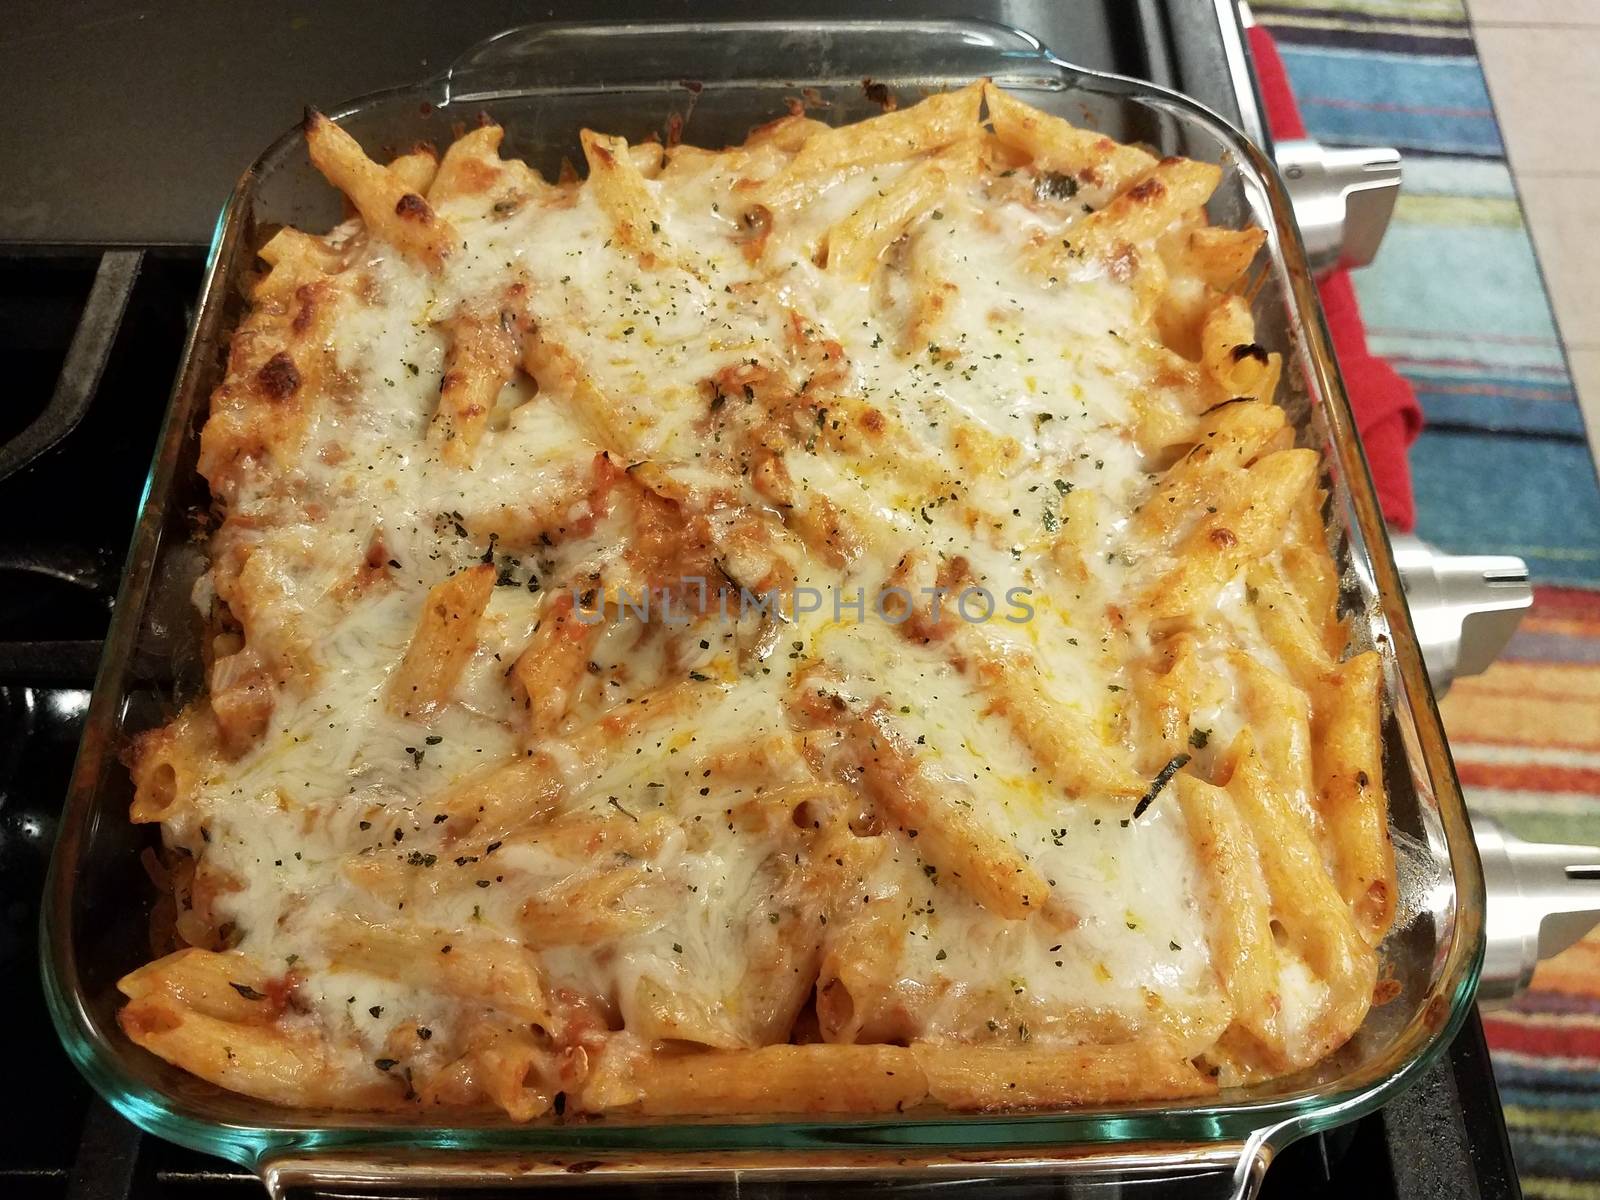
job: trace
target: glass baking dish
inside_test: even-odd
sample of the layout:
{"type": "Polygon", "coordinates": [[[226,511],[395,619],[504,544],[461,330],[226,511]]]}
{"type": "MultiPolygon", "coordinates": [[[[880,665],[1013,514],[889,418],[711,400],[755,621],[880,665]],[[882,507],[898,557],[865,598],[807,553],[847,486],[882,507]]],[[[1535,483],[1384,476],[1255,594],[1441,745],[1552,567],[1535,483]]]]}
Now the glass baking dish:
{"type": "Polygon", "coordinates": [[[63,816],[43,913],[43,974],[53,1017],[72,1058],[109,1101],[142,1129],[257,1169],[274,1193],[296,1183],[358,1187],[564,1179],[917,1177],[971,1179],[1051,1172],[1087,1190],[1105,1182],[1214,1195],[1249,1195],[1274,1152],[1298,1136],[1366,1113],[1402,1087],[1440,1051],[1471,1004],[1481,955],[1484,893],[1476,849],[1287,196],[1269,161],[1232,128],[1190,100],[1143,83],[1065,65],[1025,34],[980,22],[863,20],[780,25],[761,23],[531,26],[495,36],[429,82],[364,98],[333,114],[371,151],[399,152],[424,139],[442,145],[484,110],[507,127],[506,151],[553,175],[564,157],[580,162],[577,131],[585,125],[641,139],[681,123],[684,139],[713,146],[741,140],[750,127],[783,114],[794,97],[834,124],[879,112],[862,81],[882,82],[905,101],[988,74],[1036,105],[1125,140],[1223,164],[1225,181],[1211,207],[1214,222],[1262,225],[1269,239],[1254,303],[1261,342],[1286,352],[1285,401],[1301,442],[1325,452],[1330,531],[1345,567],[1345,599],[1357,648],[1380,648],[1387,668],[1386,763],[1401,885],[1399,916],[1382,954],[1394,992],[1341,1052],[1308,1073],[1198,1101],[994,1116],[921,1113],[850,1119],[541,1122],[521,1126],[487,1118],[448,1127],[387,1115],[285,1110],[225,1092],[171,1067],[128,1042],[115,1023],[117,977],[146,959],[152,894],[138,858],[154,834],[127,822],[131,785],[117,755],[129,735],[164,721],[200,687],[199,620],[188,599],[203,562],[192,520],[210,501],[195,468],[198,438],[256,249],[279,224],[326,229],[341,219],[340,199],[309,166],[298,131],[281,137],[241,178],[217,225],[197,314],[151,474],[63,816]]]}

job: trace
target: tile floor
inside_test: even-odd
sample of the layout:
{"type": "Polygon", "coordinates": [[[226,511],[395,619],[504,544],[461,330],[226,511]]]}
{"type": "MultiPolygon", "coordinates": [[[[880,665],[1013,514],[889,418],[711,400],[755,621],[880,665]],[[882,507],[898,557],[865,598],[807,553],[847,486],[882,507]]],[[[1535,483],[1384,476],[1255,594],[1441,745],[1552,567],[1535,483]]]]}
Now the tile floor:
{"type": "Polygon", "coordinates": [[[1600,210],[1600,0],[1467,0],[1482,62],[1588,426],[1591,446],[1600,458],[1600,240],[1593,223],[1600,210]]]}

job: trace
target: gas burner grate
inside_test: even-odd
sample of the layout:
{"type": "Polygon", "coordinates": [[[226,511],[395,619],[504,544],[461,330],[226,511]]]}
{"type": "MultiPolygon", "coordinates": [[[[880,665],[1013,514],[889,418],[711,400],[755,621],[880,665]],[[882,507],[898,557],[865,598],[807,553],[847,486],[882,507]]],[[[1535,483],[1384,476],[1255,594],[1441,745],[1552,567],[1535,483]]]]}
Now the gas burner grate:
{"type": "Polygon", "coordinates": [[[81,728],[88,693],[78,689],[61,690],[0,686],[0,978],[6,982],[0,997],[0,1017],[9,1036],[14,1101],[0,1125],[0,1196],[13,1200],[62,1196],[67,1170],[76,1157],[90,1092],[54,1036],[39,982],[37,942],[38,910],[62,796],[81,728]]]}
{"type": "Polygon", "coordinates": [[[0,253],[0,361],[22,363],[4,409],[16,415],[0,448],[0,683],[88,686],[92,681],[151,456],[199,285],[200,263],[192,257],[112,250],[98,260],[0,253]],[[30,290],[37,286],[44,297],[35,304],[30,290]]]}

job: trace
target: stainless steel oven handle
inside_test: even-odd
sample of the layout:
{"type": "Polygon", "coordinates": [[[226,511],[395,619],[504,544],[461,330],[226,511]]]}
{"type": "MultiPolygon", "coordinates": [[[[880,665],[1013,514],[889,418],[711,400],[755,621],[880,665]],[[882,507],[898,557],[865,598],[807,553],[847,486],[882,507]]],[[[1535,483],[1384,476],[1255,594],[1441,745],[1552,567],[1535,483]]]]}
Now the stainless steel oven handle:
{"type": "Polygon", "coordinates": [[[1392,215],[1403,176],[1399,151],[1384,147],[1331,148],[1309,139],[1276,140],[1273,154],[1290,196],[1312,268],[1318,275],[1340,268],[1362,267],[1373,261],[1392,215]]]}
{"type": "Polygon", "coordinates": [[[1434,694],[1442,696],[1456,677],[1483,673],[1502,651],[1534,598],[1525,561],[1515,556],[1446,554],[1410,534],[1391,533],[1390,540],[1434,694]]]}
{"type": "Polygon", "coordinates": [[[1600,847],[1526,842],[1504,831],[1495,820],[1475,811],[1471,818],[1484,872],[1486,890],[1485,957],[1478,993],[1480,1005],[1497,1006],[1508,1002],[1530,984],[1536,965],[1573,945],[1600,921],[1600,847]]]}
{"type": "Polygon", "coordinates": [[[1401,156],[1396,149],[1385,147],[1327,147],[1312,139],[1273,139],[1260,110],[1248,44],[1239,33],[1256,25],[1248,4],[1241,0],[1216,0],[1235,94],[1247,135],[1271,151],[1290,197],[1312,271],[1319,276],[1339,268],[1362,267],[1372,262],[1390,221],[1402,182],[1401,156]]]}
{"type": "MultiPolygon", "coordinates": [[[[1467,796],[1486,885],[1486,953],[1478,994],[1482,1005],[1504,1004],[1528,986],[1538,963],[1568,948],[1600,921],[1600,847],[1527,842],[1505,831],[1494,819],[1472,808],[1467,796]]],[[[1392,534],[1391,541],[1426,666],[1436,694],[1442,695],[1456,677],[1480,673],[1501,653],[1533,599],[1527,566],[1519,557],[1444,554],[1411,535],[1392,534]]]]}

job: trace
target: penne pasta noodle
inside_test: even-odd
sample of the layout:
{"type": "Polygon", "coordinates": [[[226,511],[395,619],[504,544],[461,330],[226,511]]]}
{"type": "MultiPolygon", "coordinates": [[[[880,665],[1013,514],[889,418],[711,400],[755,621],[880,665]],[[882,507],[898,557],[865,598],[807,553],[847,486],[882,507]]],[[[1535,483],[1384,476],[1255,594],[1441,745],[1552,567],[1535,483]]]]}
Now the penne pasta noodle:
{"type": "Polygon", "coordinates": [[[1149,737],[1154,743],[1155,753],[1151,761],[1151,769],[1159,769],[1154,759],[1164,763],[1194,747],[1196,709],[1214,700],[1215,687],[1207,688],[1207,674],[1200,658],[1198,637],[1190,632],[1179,632],[1164,640],[1161,653],[1137,679],[1135,688],[1139,710],[1151,727],[1149,737]]]}
{"type": "Polygon", "coordinates": [[[603,630],[603,620],[584,619],[570,590],[556,595],[541,619],[531,642],[514,662],[511,673],[520,691],[530,738],[554,734],[568,713],[586,676],[590,651],[603,630]]]}
{"type": "Polygon", "coordinates": [[[1182,773],[1174,781],[1175,790],[1196,855],[1211,891],[1207,915],[1213,962],[1231,1004],[1235,1020],[1267,1053],[1281,1056],[1284,1043],[1277,1016],[1281,1007],[1277,948],[1272,935],[1268,892],[1249,828],[1227,791],[1182,773]]]}
{"type": "Polygon", "coordinates": [[[849,281],[863,281],[869,278],[885,250],[905,232],[908,226],[953,188],[976,177],[979,144],[974,136],[911,169],[898,181],[825,232],[821,259],[830,271],[849,281]]]}
{"type": "Polygon", "coordinates": [[[1332,849],[1339,888],[1369,944],[1376,945],[1386,934],[1394,918],[1397,888],[1393,848],[1388,831],[1380,729],[1382,669],[1377,653],[1369,651],[1338,665],[1324,680],[1312,731],[1320,810],[1332,849]]]}
{"type": "Polygon", "coordinates": [[[1048,781],[1071,793],[1099,795],[1115,802],[1142,794],[1147,782],[1135,775],[1118,750],[1097,734],[1089,717],[1054,700],[1024,658],[1007,654],[996,646],[980,646],[979,638],[964,628],[953,641],[958,653],[970,654],[989,701],[989,710],[1002,717],[1045,770],[1048,781]]]}
{"type": "MultiPolygon", "coordinates": [[[[1330,994],[1323,1019],[1330,1044],[1337,1044],[1359,1025],[1370,1005],[1377,972],[1376,957],[1360,931],[1327,870],[1304,819],[1279,790],[1246,733],[1240,735],[1229,753],[1233,771],[1226,788],[1242,815],[1257,831],[1256,846],[1271,898],[1274,919],[1282,926],[1286,941],[1328,987],[1330,994]]],[[[1301,1056],[1312,1062],[1321,1057],[1327,1048],[1324,1044],[1301,1056]]]]}
{"type": "Polygon", "coordinates": [[[336,968],[360,970],[385,979],[413,982],[460,999],[479,1003],[552,1031],[559,1026],[549,1001],[545,979],[535,955],[515,943],[442,928],[426,928],[410,923],[372,923],[345,917],[326,930],[322,944],[336,968]]]}
{"type": "Polygon", "coordinates": [[[674,1055],[605,1053],[596,1067],[594,1078],[583,1093],[582,1106],[589,1111],[622,1111],[644,1115],[716,1115],[753,1113],[894,1112],[921,1102],[927,1086],[912,1049],[889,1046],[778,1045],[740,1051],[716,1051],[674,1055]]]}
{"type": "Polygon", "coordinates": [[[1158,1041],[1117,1046],[1030,1051],[916,1043],[912,1047],[816,1045],[766,1047],[759,1050],[642,1057],[621,1067],[602,1060],[595,1083],[586,1094],[586,1106],[649,1115],[906,1111],[928,1100],[956,1110],[1066,1106],[1147,1096],[1173,1099],[1210,1093],[1215,1085],[1158,1041]],[[628,1080],[619,1087],[607,1077],[608,1070],[628,1080]]]}
{"type": "Polygon", "coordinates": [[[223,1021],[264,1023],[282,1012],[285,994],[282,977],[274,981],[258,962],[239,952],[214,952],[187,946],[122,977],[117,988],[131,1000],[165,996],[188,1010],[223,1021]]]}
{"type": "Polygon", "coordinates": [[[1252,567],[1247,574],[1249,593],[1255,598],[1250,602],[1258,624],[1296,686],[1302,689],[1313,689],[1333,665],[1327,649],[1324,631],[1313,619],[1303,591],[1290,585],[1281,566],[1264,563],[1252,567]]]}
{"type": "Polygon", "coordinates": [[[1193,276],[1212,288],[1226,290],[1235,286],[1246,273],[1255,257],[1266,241],[1266,230],[1259,228],[1236,229],[1200,224],[1184,233],[1170,257],[1169,265],[1174,271],[1193,276]]]}
{"type": "Polygon", "coordinates": [[[342,1076],[326,1047],[311,1037],[293,1035],[279,1027],[225,1020],[193,1010],[163,995],[134,998],[119,1011],[118,1020],[125,1033],[138,1045],[200,1078],[234,1092],[279,1105],[351,1109],[382,1109],[396,1106],[402,1098],[403,1082],[374,1069],[371,1081],[352,1080],[342,1076]]]}
{"type": "Polygon", "coordinates": [[[397,174],[370,160],[353,138],[316,110],[309,110],[305,120],[305,136],[313,165],[353,203],[369,230],[436,272],[458,242],[451,225],[436,215],[426,200],[397,174]]]}
{"type": "Polygon", "coordinates": [[[1120,191],[1158,166],[1156,157],[1140,149],[1117,142],[1102,134],[1074,126],[1059,117],[1041,111],[1013,97],[991,83],[984,84],[983,93],[987,114],[999,141],[1045,169],[1120,191]]]}
{"type": "Polygon", "coordinates": [[[644,439],[649,426],[649,414],[617,400],[601,389],[565,348],[547,338],[535,329],[524,336],[521,366],[538,384],[541,392],[548,391],[563,395],[587,430],[594,445],[620,462],[629,464],[646,461],[650,458],[644,439]]]}
{"type": "Polygon", "coordinates": [[[453,141],[440,162],[428,193],[429,201],[436,205],[464,196],[486,192],[497,183],[504,169],[498,152],[505,133],[500,125],[489,123],[470,131],[453,141]]]}
{"type": "Polygon", "coordinates": [[[446,791],[438,801],[439,815],[445,816],[447,836],[459,838],[477,830],[487,830],[499,835],[523,824],[541,822],[554,813],[563,795],[559,773],[548,755],[524,754],[471,775],[446,791]]]}
{"type": "Polygon", "coordinates": [[[1151,542],[1164,542],[1198,510],[1222,498],[1231,473],[1249,466],[1287,425],[1284,415],[1278,406],[1254,401],[1224,405],[1202,419],[1190,450],[1166,471],[1154,493],[1143,502],[1135,516],[1133,528],[1137,536],[1151,542]]]}
{"type": "Polygon", "coordinates": [[[593,876],[574,876],[527,899],[521,907],[520,918],[523,945],[536,949],[577,944],[592,944],[641,932],[658,923],[670,904],[677,898],[669,886],[655,878],[656,872],[648,866],[621,866],[593,876]]]}
{"type": "Polygon", "coordinates": [[[1000,1049],[915,1043],[910,1051],[926,1077],[929,1099],[955,1110],[987,1110],[1018,1107],[1049,1108],[1124,1101],[1135,1098],[1174,1099],[1211,1094],[1216,1085],[1184,1059],[1164,1039],[1150,1039],[1118,1045],[1072,1046],[1048,1049],[1000,1049]]]}
{"type": "Polygon", "coordinates": [[[1347,634],[1340,616],[1340,571],[1330,552],[1322,517],[1324,494],[1319,488],[1303,495],[1293,509],[1287,536],[1280,554],[1283,579],[1301,598],[1309,616],[1318,629],[1323,649],[1329,660],[1337,659],[1346,646],[1347,634]]]}
{"type": "MultiPolygon", "coordinates": [[[[791,113],[752,130],[744,144],[747,150],[769,145],[790,153],[797,152],[811,139],[827,131],[829,127],[826,123],[797,113],[791,113]]],[[[694,148],[681,146],[674,148],[674,152],[680,152],[694,148]]]]}
{"type": "Polygon", "coordinates": [[[619,243],[633,253],[646,268],[662,265],[668,257],[662,231],[660,208],[650,192],[625,140],[585,130],[579,135],[590,172],[586,186],[610,220],[619,243]]]}
{"type": "Polygon", "coordinates": [[[429,147],[420,146],[414,150],[396,157],[387,164],[387,169],[400,180],[409,191],[426,197],[439,168],[438,156],[429,147]]]}
{"type": "Polygon", "coordinates": [[[258,257],[268,264],[270,269],[256,284],[255,296],[262,299],[286,297],[302,286],[314,282],[321,276],[334,273],[343,268],[343,254],[326,240],[287,226],[278,230],[257,252],[258,257]]]}
{"type": "Polygon", "coordinates": [[[1103,559],[1105,538],[1104,505],[1099,493],[1085,488],[1077,488],[1062,498],[1059,530],[1051,550],[1052,561],[1075,588],[1091,587],[1095,578],[1093,564],[1103,559]]]}
{"type": "Polygon", "coordinates": [[[531,1033],[520,1030],[497,1029],[479,1034],[468,1056],[476,1082],[486,1096],[515,1121],[527,1121],[551,1111],[564,1084],[559,1057],[531,1033]]]}
{"type": "Polygon", "coordinates": [[[484,562],[449,577],[430,590],[410,643],[388,686],[388,708],[397,715],[414,720],[427,720],[450,700],[454,687],[475,650],[478,625],[494,588],[495,569],[484,562]]]}
{"type": "Polygon", "coordinates": [[[664,818],[647,814],[637,819],[608,806],[585,811],[574,805],[572,811],[551,817],[534,820],[495,840],[509,848],[525,847],[561,860],[578,874],[586,863],[600,870],[614,870],[657,855],[672,838],[674,826],[664,818]]]}
{"type": "Polygon", "coordinates": [[[1311,726],[1311,705],[1304,691],[1259,659],[1237,649],[1227,655],[1251,728],[1254,748],[1277,787],[1315,831],[1319,822],[1313,804],[1314,789],[1311,726]]]}
{"type": "Polygon", "coordinates": [[[670,987],[655,979],[640,979],[630,1003],[623,1011],[627,1028],[648,1043],[672,1042],[720,1050],[737,1050],[753,1048],[757,1045],[734,1028],[727,1009],[691,992],[687,987],[670,987]]]}
{"type": "Polygon", "coordinates": [[[976,83],[958,91],[936,94],[912,107],[888,113],[851,125],[808,134],[802,141],[793,160],[781,172],[761,186],[757,193],[759,203],[775,212],[796,207],[820,190],[826,177],[878,162],[900,160],[931,152],[977,134],[982,85],[976,83]]]}
{"type": "Polygon", "coordinates": [[[1208,163],[1166,158],[1112,200],[1109,204],[1075,222],[1059,242],[1046,243],[1032,254],[1033,269],[1042,274],[1060,271],[1063,262],[1069,258],[1089,262],[1099,261],[1116,252],[1119,246],[1150,246],[1185,212],[1203,206],[1222,178],[1220,169],[1208,163]]]}
{"type": "Polygon", "coordinates": [[[665,162],[664,149],[659,142],[647,142],[631,145],[627,149],[627,155],[635,170],[645,178],[655,178],[661,171],[665,162]]]}
{"type": "Polygon", "coordinates": [[[129,818],[136,823],[176,822],[181,810],[193,801],[219,751],[219,733],[214,715],[203,704],[189,704],[171,724],[139,735],[132,744],[127,757],[135,791],[129,818]]]}
{"type": "Polygon", "coordinates": [[[1264,554],[1281,535],[1297,497],[1312,486],[1317,468],[1317,455],[1307,448],[1270,453],[1246,469],[1229,476],[1215,513],[1204,516],[1177,546],[1178,565],[1146,591],[1142,604],[1156,622],[1190,618],[1215,601],[1218,592],[1250,562],[1264,554]]]}
{"type": "Polygon", "coordinates": [[[1043,909],[1049,901],[1050,886],[998,832],[988,828],[973,814],[967,801],[921,768],[911,747],[879,703],[857,721],[853,734],[866,789],[876,804],[902,829],[918,833],[919,853],[954,878],[965,891],[995,915],[1022,920],[1043,909]]]}
{"type": "Polygon", "coordinates": [[[1219,299],[1205,318],[1200,333],[1202,366],[1220,392],[1232,398],[1249,397],[1270,401],[1276,381],[1278,368],[1273,357],[1254,340],[1254,322],[1245,299],[1236,295],[1229,295],[1219,299]]]}
{"type": "Polygon", "coordinates": [[[430,434],[441,444],[446,460],[460,466],[470,466],[499,394],[516,370],[521,350],[519,331],[527,320],[510,305],[488,316],[457,317],[447,325],[451,340],[440,390],[439,405],[432,420],[430,434]]]}

